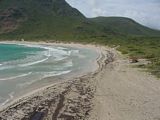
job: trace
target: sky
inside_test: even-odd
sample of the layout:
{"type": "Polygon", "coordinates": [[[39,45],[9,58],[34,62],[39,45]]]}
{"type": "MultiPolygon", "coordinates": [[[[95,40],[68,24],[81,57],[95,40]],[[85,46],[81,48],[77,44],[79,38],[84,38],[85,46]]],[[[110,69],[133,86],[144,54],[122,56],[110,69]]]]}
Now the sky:
{"type": "Polygon", "coordinates": [[[82,12],[86,17],[90,17],[105,16],[118,16],[127,17],[131,18],[144,25],[155,29],[159,29],[160,31],[160,0],[66,0],[71,6],[76,8],[82,12]]]}

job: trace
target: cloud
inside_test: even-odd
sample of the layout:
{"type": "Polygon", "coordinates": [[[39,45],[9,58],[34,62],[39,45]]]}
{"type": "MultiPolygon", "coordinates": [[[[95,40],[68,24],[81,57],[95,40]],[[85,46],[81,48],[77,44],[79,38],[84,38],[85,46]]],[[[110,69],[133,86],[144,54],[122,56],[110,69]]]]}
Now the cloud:
{"type": "Polygon", "coordinates": [[[88,17],[105,16],[118,16],[129,17],[137,21],[142,24],[156,29],[160,29],[160,0],[67,0],[67,2],[71,4],[74,7],[78,8],[82,13],[88,17]]]}

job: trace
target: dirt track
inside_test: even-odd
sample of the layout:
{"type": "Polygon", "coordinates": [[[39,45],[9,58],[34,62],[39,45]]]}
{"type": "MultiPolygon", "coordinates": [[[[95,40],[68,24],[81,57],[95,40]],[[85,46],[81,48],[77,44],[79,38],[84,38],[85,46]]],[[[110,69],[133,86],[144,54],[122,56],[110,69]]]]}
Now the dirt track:
{"type": "Polygon", "coordinates": [[[91,115],[90,120],[160,120],[160,81],[153,76],[148,73],[144,72],[140,69],[136,68],[133,67],[134,64],[128,63],[130,62],[119,53],[113,50],[112,51],[116,56],[116,57],[115,61],[109,64],[95,77],[96,85],[96,91],[94,101],[95,106],[93,110],[91,115]]]}

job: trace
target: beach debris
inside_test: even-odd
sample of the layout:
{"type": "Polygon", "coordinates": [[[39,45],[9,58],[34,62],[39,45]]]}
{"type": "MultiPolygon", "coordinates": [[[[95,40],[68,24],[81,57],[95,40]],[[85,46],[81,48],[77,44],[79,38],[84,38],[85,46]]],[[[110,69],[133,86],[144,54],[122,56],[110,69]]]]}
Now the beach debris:
{"type": "Polygon", "coordinates": [[[0,116],[0,120],[47,120],[59,120],[63,119],[68,120],[81,120],[87,117],[88,116],[92,106],[91,100],[93,97],[94,90],[93,86],[90,86],[88,78],[80,78],[82,79],[77,79],[73,82],[69,82],[67,83],[54,86],[54,89],[52,88],[45,90],[37,95],[21,100],[21,102],[16,103],[4,111],[1,112],[0,116]]]}
{"type": "Polygon", "coordinates": [[[138,58],[136,57],[130,57],[129,59],[130,63],[135,63],[139,62],[138,58]]]}

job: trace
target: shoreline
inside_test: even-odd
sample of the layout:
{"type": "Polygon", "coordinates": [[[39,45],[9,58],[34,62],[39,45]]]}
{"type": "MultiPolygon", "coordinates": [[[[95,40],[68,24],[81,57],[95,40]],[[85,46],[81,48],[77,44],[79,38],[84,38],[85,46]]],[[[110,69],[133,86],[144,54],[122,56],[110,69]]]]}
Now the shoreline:
{"type": "Polygon", "coordinates": [[[63,81],[54,85],[49,86],[43,89],[37,90],[37,92],[33,94],[33,93],[23,98],[15,103],[0,111],[0,119],[5,120],[9,119],[20,120],[24,119],[31,120],[35,119],[39,120],[41,119],[46,120],[50,120],[54,119],[59,120],[65,119],[72,120],[104,120],[108,119],[113,120],[143,120],[141,119],[149,120],[153,119],[157,120],[160,118],[159,114],[160,108],[159,104],[160,100],[160,95],[158,94],[160,90],[160,83],[159,79],[147,72],[142,69],[134,67],[135,65],[140,64],[146,64],[146,61],[142,61],[138,63],[130,63],[129,59],[124,56],[118,51],[116,49],[107,47],[99,46],[100,52],[101,53],[97,61],[99,67],[96,71],[88,73],[79,77],[74,77],[67,80],[69,81],[63,81]]]}
{"type": "MultiPolygon", "coordinates": [[[[38,47],[39,46],[48,45],[45,47],[54,46],[70,47],[77,48],[81,48],[81,49],[85,48],[90,49],[96,52],[98,53],[96,54],[100,54],[100,48],[96,48],[95,46],[89,45],[87,47],[83,45],[79,44],[70,44],[60,43],[62,44],[57,43],[53,43],[37,42],[39,43],[35,42],[29,42],[13,41],[1,41],[0,44],[2,43],[6,44],[10,44],[25,45],[33,45],[34,48],[34,45],[38,47]]],[[[85,71],[80,70],[78,71],[71,71],[70,73],[59,75],[56,76],[43,78],[45,80],[55,79],[62,78],[66,78],[62,80],[61,81],[61,82],[65,81],[65,79],[71,79],[75,77],[79,77],[88,73],[88,72],[92,72],[96,71],[97,68],[98,70],[98,66],[96,60],[95,61],[91,61],[90,60],[91,64],[95,64],[91,67],[95,69],[92,70],[87,68],[85,71]]],[[[9,103],[7,99],[5,102],[6,104],[11,103],[16,100],[20,98],[26,96],[22,94],[30,93],[28,89],[28,91],[22,92],[20,94],[13,97],[9,100],[9,103]]],[[[36,91],[38,87],[34,85],[33,84],[32,88],[28,88],[32,91],[36,91]]],[[[37,83],[35,84],[39,86],[40,87],[45,88],[46,86],[50,85],[50,84],[40,85],[37,83]]],[[[54,83],[54,80],[53,83],[52,83],[49,81],[51,84],[55,84],[57,81],[56,79],[54,83]]],[[[0,107],[2,108],[6,106],[7,105],[3,105],[3,106],[0,107]]],[[[97,58],[99,57],[98,55],[97,58]]]]}
{"type": "MultiPolygon", "coordinates": [[[[54,90],[48,91],[48,89],[57,89],[57,96],[61,95],[64,92],[63,89],[66,90],[66,88],[64,87],[71,88],[68,86],[71,86],[77,84],[75,83],[80,81],[80,79],[87,79],[94,76],[96,74],[100,72],[103,66],[104,62],[106,58],[106,56],[104,54],[105,51],[104,48],[100,47],[99,48],[95,46],[91,45],[72,44],[67,44],[61,43],[63,44],[59,44],[65,46],[63,45],[69,46],[67,45],[74,47],[85,47],[96,50],[99,54],[98,58],[97,59],[94,64],[97,65],[95,70],[93,72],[93,70],[84,74],[80,74],[79,76],[73,77],[73,76],[67,80],[57,83],[47,86],[44,87],[33,91],[15,100],[6,106],[2,107],[0,111],[0,117],[4,118],[3,116],[7,117],[7,118],[15,115],[15,113],[11,113],[11,115],[8,115],[8,113],[11,109],[12,112],[13,108],[13,106],[20,106],[24,104],[23,102],[28,101],[29,101],[35,97],[36,96],[38,96],[43,92],[50,94],[54,90]],[[7,111],[7,115],[8,116],[4,115],[7,111]],[[58,89],[57,87],[58,85],[58,89]],[[59,87],[60,86],[62,87],[59,87]]],[[[93,97],[93,94],[91,95],[92,94],[88,95],[87,93],[87,96],[93,97]]],[[[55,45],[55,43],[52,44],[48,43],[48,45],[55,45]]],[[[44,101],[49,98],[43,98],[44,100],[44,101]]],[[[91,81],[86,80],[85,83],[86,81],[90,82],[91,81]]],[[[56,43],[56,45],[60,45],[58,44],[56,43]]],[[[14,109],[14,110],[19,111],[15,109],[14,109]]],[[[16,115],[17,116],[13,118],[15,118],[18,116],[16,115]]],[[[43,43],[43,44],[47,45],[44,43],[43,43]]],[[[45,95],[40,95],[43,96],[45,95]]],[[[75,97],[74,94],[73,96],[75,97]]],[[[22,108],[24,109],[23,106],[22,108]]],[[[31,43],[30,41],[29,43],[31,43]]],[[[81,92],[83,92],[82,90],[81,92]]],[[[76,97],[78,97],[77,95],[76,97]]],[[[56,99],[58,99],[57,97],[56,99]]],[[[83,84],[83,81],[82,82],[83,84]]],[[[88,83],[87,84],[88,86],[88,83]]],[[[93,89],[94,91],[94,88],[93,89]]]]}
{"type": "MultiPolygon", "coordinates": [[[[74,48],[89,49],[94,51],[98,53],[98,54],[102,54],[99,52],[101,52],[101,48],[103,48],[103,49],[105,48],[100,45],[88,44],[75,43],[71,42],[72,43],[57,42],[48,42],[40,41],[36,42],[24,41],[18,41],[15,40],[11,41],[0,41],[0,44],[12,44],[23,45],[27,45],[25,46],[30,45],[32,46],[33,44],[33,47],[40,47],[41,49],[41,45],[44,46],[42,45],[47,45],[46,47],[52,46],[56,46],[69,47],[74,48]]],[[[98,68],[97,62],[96,60],[93,62],[95,67],[92,69],[94,69],[93,72],[96,71],[97,67],[98,68]]],[[[97,59],[99,57],[98,55],[97,59]]],[[[43,46],[42,48],[44,48],[43,46]]]]}

